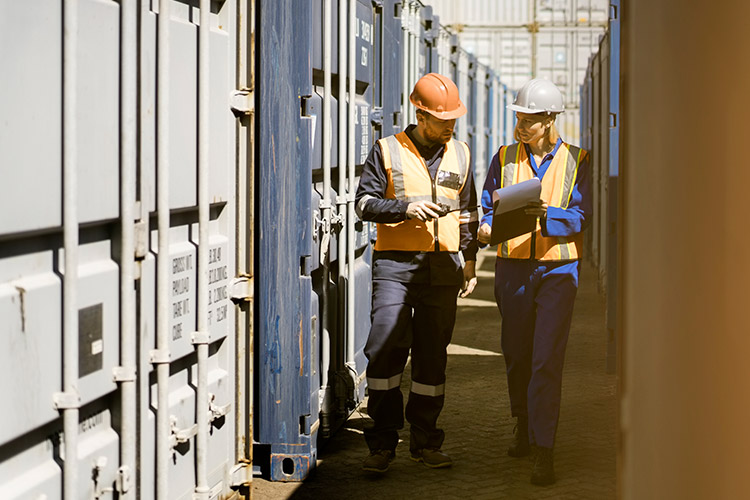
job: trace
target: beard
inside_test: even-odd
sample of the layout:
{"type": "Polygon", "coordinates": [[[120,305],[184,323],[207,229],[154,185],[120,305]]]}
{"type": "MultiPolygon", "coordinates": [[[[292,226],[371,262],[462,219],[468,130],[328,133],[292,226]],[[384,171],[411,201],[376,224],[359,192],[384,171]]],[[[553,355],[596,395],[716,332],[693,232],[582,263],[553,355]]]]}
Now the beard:
{"type": "Polygon", "coordinates": [[[450,141],[452,137],[452,130],[447,131],[443,131],[439,132],[431,133],[426,137],[431,143],[435,144],[439,144],[443,145],[450,141]]]}

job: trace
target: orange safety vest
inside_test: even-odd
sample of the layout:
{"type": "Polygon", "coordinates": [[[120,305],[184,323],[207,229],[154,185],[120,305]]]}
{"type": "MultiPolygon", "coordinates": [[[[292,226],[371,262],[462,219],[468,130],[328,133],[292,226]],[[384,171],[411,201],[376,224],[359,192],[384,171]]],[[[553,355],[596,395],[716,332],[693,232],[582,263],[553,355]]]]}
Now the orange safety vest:
{"type": "MultiPolygon", "coordinates": [[[[502,258],[521,259],[530,259],[532,240],[535,246],[534,258],[538,260],[575,260],[581,256],[583,243],[583,234],[579,233],[565,237],[542,237],[540,224],[538,220],[536,230],[509,240],[499,245],[497,255],[502,258]]],[[[569,203],[580,165],[588,153],[584,150],[562,142],[541,182],[541,198],[551,207],[567,208],[569,203]]],[[[502,146],[498,152],[501,168],[501,187],[512,185],[535,177],[526,149],[519,142],[509,146],[502,146]]]]}
{"type": "Polygon", "coordinates": [[[459,213],[460,203],[459,194],[465,183],[468,175],[470,154],[468,147],[465,143],[452,139],[447,143],[434,182],[431,177],[424,160],[406,133],[402,132],[379,140],[384,166],[387,174],[388,184],[384,198],[404,200],[408,202],[429,201],[446,204],[453,211],[428,223],[417,219],[407,219],[398,223],[378,223],[375,250],[419,251],[423,252],[440,251],[455,252],[459,250],[460,237],[459,224],[470,220],[471,214],[467,211],[459,213]]]}

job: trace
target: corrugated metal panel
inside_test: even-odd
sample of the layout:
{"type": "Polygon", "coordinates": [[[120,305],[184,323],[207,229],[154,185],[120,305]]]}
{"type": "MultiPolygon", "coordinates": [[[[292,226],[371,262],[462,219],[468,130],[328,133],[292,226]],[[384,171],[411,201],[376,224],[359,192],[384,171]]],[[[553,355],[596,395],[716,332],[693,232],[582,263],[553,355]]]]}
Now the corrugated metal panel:
{"type": "Polygon", "coordinates": [[[185,498],[202,489],[214,496],[231,494],[230,476],[240,447],[235,416],[244,422],[246,408],[237,406],[235,386],[237,368],[245,377],[235,344],[235,308],[230,299],[230,282],[235,275],[236,179],[234,118],[229,100],[236,77],[237,2],[205,3],[206,10],[180,3],[158,23],[157,2],[79,0],[65,3],[39,0],[33,2],[3,3],[0,9],[0,63],[15,76],[0,83],[0,158],[4,176],[17,181],[2,183],[3,215],[0,221],[0,309],[7,347],[0,355],[0,390],[7,409],[0,432],[0,498],[155,498],[185,498]],[[157,46],[158,33],[166,27],[172,36],[157,46]],[[198,104],[208,104],[208,113],[199,113],[198,104]],[[157,280],[157,267],[166,272],[157,280]]]}

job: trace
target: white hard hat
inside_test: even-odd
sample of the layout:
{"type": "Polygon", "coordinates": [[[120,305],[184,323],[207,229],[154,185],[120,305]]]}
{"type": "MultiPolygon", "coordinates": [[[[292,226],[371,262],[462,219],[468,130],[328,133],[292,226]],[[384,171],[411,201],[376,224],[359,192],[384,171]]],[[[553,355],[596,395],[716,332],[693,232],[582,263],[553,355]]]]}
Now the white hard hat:
{"type": "Polygon", "coordinates": [[[555,84],[545,79],[535,78],[524,84],[518,92],[513,103],[507,106],[510,110],[524,113],[533,114],[546,112],[549,113],[559,113],[564,111],[563,99],[560,91],[555,84]]]}

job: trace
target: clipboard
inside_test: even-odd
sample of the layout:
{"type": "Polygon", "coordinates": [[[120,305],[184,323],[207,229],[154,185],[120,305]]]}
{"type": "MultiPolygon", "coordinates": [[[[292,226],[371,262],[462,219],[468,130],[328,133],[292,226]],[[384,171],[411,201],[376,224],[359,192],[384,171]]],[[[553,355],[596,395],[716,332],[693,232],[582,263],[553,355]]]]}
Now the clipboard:
{"type": "Polygon", "coordinates": [[[535,231],[538,217],[534,215],[525,214],[525,208],[529,203],[540,201],[541,183],[537,177],[526,181],[493,191],[493,214],[490,245],[496,245],[521,235],[535,231]]]}

